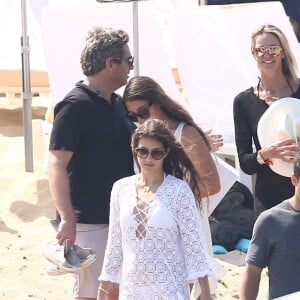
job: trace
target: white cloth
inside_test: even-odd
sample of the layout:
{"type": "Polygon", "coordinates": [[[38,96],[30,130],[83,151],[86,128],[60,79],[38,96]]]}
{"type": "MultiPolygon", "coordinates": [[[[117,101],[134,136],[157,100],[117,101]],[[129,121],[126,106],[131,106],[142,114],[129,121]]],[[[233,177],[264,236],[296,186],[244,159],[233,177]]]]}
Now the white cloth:
{"type": "Polygon", "coordinates": [[[182,131],[186,123],[185,122],[181,122],[177,127],[174,133],[174,135],[176,139],[179,143],[181,143],[182,131]]]}
{"type": "MultiPolygon", "coordinates": [[[[213,254],[211,234],[209,222],[208,218],[209,216],[209,198],[206,197],[201,200],[201,208],[199,220],[204,234],[205,245],[209,256],[210,262],[212,266],[213,277],[209,277],[209,281],[211,292],[213,293],[217,286],[217,280],[223,276],[226,272],[223,266],[219,263],[213,258],[213,254]]],[[[175,130],[174,135],[177,141],[181,144],[182,131],[186,123],[182,121],[175,130]]],[[[193,288],[191,295],[192,299],[197,298],[201,291],[200,286],[197,282],[193,288]]]]}
{"type": "Polygon", "coordinates": [[[149,205],[149,209],[146,213],[146,219],[143,225],[146,232],[144,238],[138,238],[136,231],[141,223],[137,221],[134,214],[137,204],[136,182],[138,174],[118,180],[113,186],[111,200],[109,234],[102,272],[99,279],[120,283],[120,292],[119,299],[163,300],[178,299],[190,299],[188,283],[193,282],[198,278],[211,274],[211,269],[208,262],[205,247],[202,243],[203,235],[199,221],[199,214],[192,191],[186,182],[171,175],[167,175],[155,194],[153,201],[149,205]]]}
{"type": "Polygon", "coordinates": [[[213,159],[215,163],[218,173],[220,179],[221,187],[220,191],[218,193],[209,196],[208,207],[207,212],[209,217],[215,209],[229,190],[233,185],[239,178],[238,171],[222,159],[215,155],[213,155],[213,159]]]}

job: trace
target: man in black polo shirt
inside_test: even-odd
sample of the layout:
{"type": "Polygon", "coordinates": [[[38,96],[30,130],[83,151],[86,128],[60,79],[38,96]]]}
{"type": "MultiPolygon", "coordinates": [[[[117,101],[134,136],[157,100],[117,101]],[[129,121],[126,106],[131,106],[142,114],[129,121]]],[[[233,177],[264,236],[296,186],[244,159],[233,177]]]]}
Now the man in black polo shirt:
{"type": "Polygon", "coordinates": [[[89,32],[81,56],[81,66],[86,79],[76,84],[75,88],[68,93],[63,100],[56,105],[54,112],[55,117],[50,140],[49,169],[49,181],[51,193],[60,219],[57,234],[59,244],[68,239],[72,245],[75,241],[79,246],[93,248],[96,252],[98,260],[75,275],[74,290],[74,298],[78,300],[91,299],[97,299],[98,277],[101,271],[108,230],[110,193],[112,185],[119,178],[133,174],[133,160],[130,147],[130,139],[133,126],[126,118],[126,114],[120,97],[113,92],[127,83],[129,73],[133,68],[133,61],[128,44],[129,37],[125,31],[98,27],[89,32]]]}

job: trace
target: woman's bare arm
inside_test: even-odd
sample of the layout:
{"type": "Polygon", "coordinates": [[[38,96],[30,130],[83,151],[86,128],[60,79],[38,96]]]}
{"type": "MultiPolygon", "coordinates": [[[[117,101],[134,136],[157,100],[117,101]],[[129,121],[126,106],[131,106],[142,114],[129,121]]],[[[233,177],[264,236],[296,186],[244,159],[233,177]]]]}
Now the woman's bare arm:
{"type": "Polygon", "coordinates": [[[220,181],[216,166],[214,162],[209,149],[204,140],[198,131],[192,126],[187,125],[183,128],[182,139],[182,144],[187,154],[192,161],[201,178],[202,184],[199,185],[202,197],[213,195],[220,191],[220,181]]]}

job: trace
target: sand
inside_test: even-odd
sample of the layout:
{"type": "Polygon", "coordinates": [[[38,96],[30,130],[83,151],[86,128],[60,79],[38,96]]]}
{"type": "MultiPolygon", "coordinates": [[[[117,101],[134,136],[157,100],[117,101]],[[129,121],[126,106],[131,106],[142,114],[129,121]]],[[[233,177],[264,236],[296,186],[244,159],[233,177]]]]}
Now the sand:
{"type": "MultiPolygon", "coordinates": [[[[48,221],[54,217],[54,210],[49,191],[46,171],[44,165],[36,161],[34,163],[34,172],[25,172],[24,138],[23,136],[21,100],[13,106],[0,98],[0,211],[0,299],[15,300],[31,299],[40,300],[63,300],[72,299],[72,276],[68,274],[60,276],[50,276],[44,271],[47,263],[41,252],[42,241],[55,238],[55,233],[48,221]]],[[[214,299],[238,299],[238,293],[245,255],[243,252],[233,251],[225,255],[216,257],[225,266],[227,273],[219,283],[214,299]]],[[[44,118],[47,106],[40,106],[38,101],[33,99],[33,118],[44,118]]],[[[268,278],[265,271],[262,276],[262,280],[258,299],[267,299],[268,278]]]]}

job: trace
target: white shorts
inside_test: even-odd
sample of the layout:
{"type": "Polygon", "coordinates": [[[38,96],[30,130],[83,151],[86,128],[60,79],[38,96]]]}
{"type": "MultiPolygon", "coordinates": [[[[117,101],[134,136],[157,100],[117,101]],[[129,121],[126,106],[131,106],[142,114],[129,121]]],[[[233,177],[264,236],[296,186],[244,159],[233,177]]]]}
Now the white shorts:
{"type": "Polygon", "coordinates": [[[76,241],[75,243],[81,247],[91,248],[95,251],[97,256],[97,260],[89,266],[83,268],[78,272],[74,274],[74,279],[73,296],[75,297],[97,298],[97,295],[99,284],[98,278],[100,274],[102,269],[102,265],[104,257],[108,234],[108,224],[77,224],[76,231],[76,241]]]}

